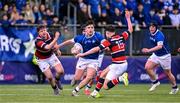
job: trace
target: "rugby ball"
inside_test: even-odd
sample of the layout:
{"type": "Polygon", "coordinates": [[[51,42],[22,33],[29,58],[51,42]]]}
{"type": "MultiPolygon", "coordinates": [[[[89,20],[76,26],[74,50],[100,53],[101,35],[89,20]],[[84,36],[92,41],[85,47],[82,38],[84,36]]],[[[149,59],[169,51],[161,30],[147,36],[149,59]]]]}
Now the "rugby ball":
{"type": "Polygon", "coordinates": [[[73,47],[71,48],[71,52],[72,54],[76,54],[83,53],[83,48],[81,44],[79,43],[75,43],[73,47]]]}

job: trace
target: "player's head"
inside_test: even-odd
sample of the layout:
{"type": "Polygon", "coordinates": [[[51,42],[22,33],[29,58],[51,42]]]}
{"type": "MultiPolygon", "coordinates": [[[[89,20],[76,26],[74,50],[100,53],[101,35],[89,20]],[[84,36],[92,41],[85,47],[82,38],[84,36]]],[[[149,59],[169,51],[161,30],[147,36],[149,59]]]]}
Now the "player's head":
{"type": "Polygon", "coordinates": [[[39,37],[44,38],[42,39],[46,39],[50,38],[50,36],[48,32],[47,33],[47,28],[44,26],[39,26],[37,29],[37,30],[39,37]]]}
{"type": "Polygon", "coordinates": [[[109,27],[106,27],[105,32],[106,30],[105,34],[106,38],[111,38],[114,34],[115,36],[115,27],[111,26],[107,26],[109,27]]]}
{"type": "Polygon", "coordinates": [[[149,26],[149,30],[151,34],[154,34],[156,31],[158,27],[158,26],[157,22],[153,21],[152,21],[149,26]]]}
{"type": "Polygon", "coordinates": [[[84,29],[86,33],[86,35],[92,35],[94,32],[94,22],[92,20],[88,20],[85,25],[85,29],[84,29]]]}

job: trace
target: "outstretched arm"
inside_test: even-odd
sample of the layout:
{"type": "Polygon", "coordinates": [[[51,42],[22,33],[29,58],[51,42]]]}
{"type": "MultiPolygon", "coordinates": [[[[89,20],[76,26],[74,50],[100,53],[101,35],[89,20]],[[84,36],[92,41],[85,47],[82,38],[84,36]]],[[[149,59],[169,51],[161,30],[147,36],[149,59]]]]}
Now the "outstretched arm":
{"type": "Polygon", "coordinates": [[[133,31],[133,29],[130,17],[131,17],[129,11],[125,11],[125,15],[128,25],[128,30],[131,34],[133,31]]]}
{"type": "Polygon", "coordinates": [[[100,49],[100,47],[98,46],[96,47],[95,47],[84,53],[80,53],[76,55],[77,59],[79,57],[83,57],[87,55],[95,53],[99,51],[100,49]]]}
{"type": "Polygon", "coordinates": [[[73,39],[68,39],[70,40],[67,40],[60,44],[55,46],[54,48],[57,50],[58,49],[63,46],[73,44],[74,43],[73,39]]]}
{"type": "Polygon", "coordinates": [[[44,46],[46,47],[43,48],[47,49],[51,49],[56,43],[56,41],[57,41],[60,34],[61,33],[57,32],[55,33],[55,37],[51,43],[44,46]]]}

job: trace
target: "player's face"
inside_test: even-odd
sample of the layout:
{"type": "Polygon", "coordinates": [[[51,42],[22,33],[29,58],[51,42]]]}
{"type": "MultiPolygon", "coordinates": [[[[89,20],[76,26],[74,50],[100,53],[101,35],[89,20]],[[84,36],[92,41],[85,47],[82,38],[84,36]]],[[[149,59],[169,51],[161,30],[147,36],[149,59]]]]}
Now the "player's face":
{"type": "Polygon", "coordinates": [[[152,25],[149,27],[149,30],[151,34],[155,33],[156,29],[156,27],[152,25]]]}
{"type": "Polygon", "coordinates": [[[43,29],[40,29],[38,33],[39,33],[39,36],[45,39],[48,39],[49,33],[48,33],[46,28],[41,28],[43,29]]]}
{"type": "Polygon", "coordinates": [[[106,31],[105,35],[106,33],[106,38],[111,38],[115,33],[114,32],[106,31]]]}
{"type": "Polygon", "coordinates": [[[93,34],[94,32],[94,25],[89,25],[85,27],[85,31],[86,33],[85,34],[89,36],[93,34]]]}

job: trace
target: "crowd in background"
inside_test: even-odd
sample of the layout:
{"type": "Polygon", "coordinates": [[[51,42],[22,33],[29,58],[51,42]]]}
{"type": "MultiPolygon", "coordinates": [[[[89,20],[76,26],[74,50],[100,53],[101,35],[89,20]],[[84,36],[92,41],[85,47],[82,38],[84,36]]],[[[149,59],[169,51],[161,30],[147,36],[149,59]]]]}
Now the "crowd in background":
{"type": "MultiPolygon", "coordinates": [[[[148,26],[148,25],[152,20],[157,22],[160,25],[172,25],[178,27],[180,24],[180,0],[60,0],[59,9],[59,15],[56,14],[53,8],[56,5],[48,6],[48,8],[46,2],[36,3],[34,3],[34,0],[1,0],[0,3],[0,24],[4,26],[6,26],[16,24],[37,24],[54,25],[59,24],[66,25],[67,21],[67,6],[69,2],[73,3],[77,8],[77,20],[78,24],[82,24],[89,19],[93,19],[97,25],[115,24],[120,26],[125,25],[127,24],[124,16],[124,12],[125,10],[129,10],[131,14],[131,20],[134,26],[135,25],[139,25],[144,27],[148,26]]],[[[49,0],[49,2],[55,1],[53,0],[49,0]]]]}

